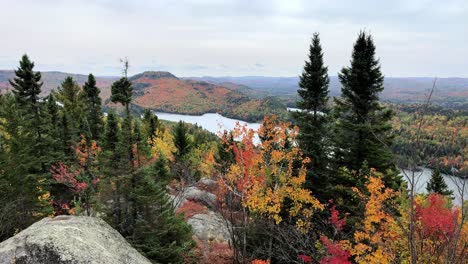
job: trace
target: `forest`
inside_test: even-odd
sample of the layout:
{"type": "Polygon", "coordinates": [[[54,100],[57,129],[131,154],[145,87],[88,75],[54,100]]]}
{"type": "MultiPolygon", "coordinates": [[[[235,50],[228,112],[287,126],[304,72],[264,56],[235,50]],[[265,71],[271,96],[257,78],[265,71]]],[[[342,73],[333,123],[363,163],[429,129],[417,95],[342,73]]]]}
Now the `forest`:
{"type": "Polygon", "coordinates": [[[131,110],[134,97],[134,88],[127,75],[129,64],[124,60],[122,77],[112,83],[110,101],[122,109],[118,113],[108,108],[104,114],[100,90],[92,73],[82,87],[70,76],[47,96],[41,96],[41,73],[34,69],[34,62],[25,54],[21,59],[14,78],[10,80],[11,91],[0,96],[0,241],[7,239],[42,218],[60,215],[100,216],[122,235],[135,248],[154,263],[457,263],[465,263],[468,258],[468,231],[466,202],[455,203],[441,173],[456,175],[462,198],[468,171],[467,116],[463,110],[447,110],[430,107],[430,94],[426,104],[402,105],[385,104],[379,101],[384,79],[372,35],[360,31],[353,48],[350,64],[337,73],[342,87],[340,97],[329,97],[329,71],[325,65],[319,34],[314,34],[300,79],[297,106],[301,111],[291,113],[291,117],[265,116],[258,132],[239,124],[233,131],[222,131],[216,136],[193,124],[162,122],[148,109],[137,115],[131,110]],[[217,183],[210,191],[217,197],[210,209],[221,215],[229,231],[229,244],[201,244],[193,235],[193,229],[186,221],[188,215],[207,210],[207,206],[190,200],[178,209],[173,202],[178,193],[207,179],[217,183]],[[400,174],[401,169],[417,170],[423,167],[435,169],[425,195],[415,192],[416,175],[400,174]],[[253,143],[258,135],[261,144],[253,143]]]}

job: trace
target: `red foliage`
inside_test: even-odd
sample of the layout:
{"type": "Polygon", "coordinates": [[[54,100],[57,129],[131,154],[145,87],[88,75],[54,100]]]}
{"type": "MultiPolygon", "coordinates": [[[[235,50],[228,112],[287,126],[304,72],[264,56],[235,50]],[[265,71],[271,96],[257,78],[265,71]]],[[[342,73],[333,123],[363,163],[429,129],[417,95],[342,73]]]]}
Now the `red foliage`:
{"type": "Polygon", "coordinates": [[[416,213],[415,217],[421,222],[421,232],[424,237],[430,237],[436,239],[440,241],[450,239],[454,234],[456,230],[457,220],[459,213],[458,209],[451,210],[447,205],[446,198],[442,195],[434,193],[427,198],[429,203],[425,208],[419,204],[416,205],[416,213]]]}
{"type": "Polygon", "coordinates": [[[327,250],[327,256],[323,257],[320,261],[321,264],[350,264],[349,257],[350,259],[351,255],[349,251],[343,249],[338,243],[334,243],[330,241],[327,237],[323,236],[320,239],[322,243],[326,246],[327,250]]]}
{"type": "Polygon", "coordinates": [[[304,262],[302,263],[308,264],[312,264],[312,258],[309,256],[303,254],[299,254],[301,255],[298,255],[298,259],[302,260],[304,262]]]}
{"type": "Polygon", "coordinates": [[[54,210],[54,214],[55,216],[60,215],[74,215],[75,213],[74,209],[72,208],[71,207],[68,203],[59,201],[57,200],[51,199],[50,202],[54,210]]]}
{"type": "Polygon", "coordinates": [[[60,162],[56,165],[52,166],[51,171],[52,174],[54,179],[55,180],[59,183],[63,184],[70,188],[74,193],[81,193],[85,191],[88,186],[88,184],[84,182],[78,182],[75,177],[81,174],[81,170],[78,170],[80,169],[71,172],[69,167],[60,162]]]}
{"type": "MultiPolygon", "coordinates": [[[[194,241],[196,242],[197,248],[194,252],[197,252],[197,263],[221,264],[229,264],[233,263],[233,251],[227,243],[222,243],[206,241],[202,241],[195,236],[193,236],[194,241]]],[[[189,261],[183,263],[194,263],[189,261]]]]}
{"type": "Polygon", "coordinates": [[[266,260],[266,261],[264,260],[256,259],[252,261],[251,264],[270,264],[270,261],[266,260]]]}
{"type": "Polygon", "coordinates": [[[197,214],[207,213],[208,211],[207,207],[193,201],[187,200],[189,201],[184,202],[181,207],[178,208],[176,212],[180,214],[184,214],[184,217],[186,221],[194,215],[197,214]]]}
{"type": "MultiPolygon", "coordinates": [[[[341,231],[346,223],[346,219],[344,218],[340,219],[339,211],[337,210],[336,209],[336,205],[333,205],[330,209],[330,211],[331,215],[329,219],[332,224],[336,229],[337,231],[341,231]]],[[[332,202],[334,201],[329,201],[332,202]]]]}

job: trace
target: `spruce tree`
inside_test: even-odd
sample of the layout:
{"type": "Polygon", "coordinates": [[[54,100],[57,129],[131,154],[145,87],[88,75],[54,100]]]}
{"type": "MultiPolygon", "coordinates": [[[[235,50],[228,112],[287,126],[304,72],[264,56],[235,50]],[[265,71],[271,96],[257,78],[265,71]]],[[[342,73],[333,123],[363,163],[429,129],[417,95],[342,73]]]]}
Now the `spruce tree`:
{"type": "Polygon", "coordinates": [[[191,145],[190,139],[188,137],[188,129],[186,125],[183,121],[180,121],[173,127],[174,144],[177,150],[175,154],[178,159],[180,159],[183,157],[190,151],[191,145]]]}
{"type": "Polygon", "coordinates": [[[309,49],[308,61],[305,61],[305,65],[300,80],[298,93],[301,98],[296,104],[301,111],[291,113],[300,129],[300,133],[298,138],[300,146],[303,151],[305,156],[310,158],[311,162],[308,166],[308,171],[306,185],[322,202],[326,202],[330,199],[329,182],[327,171],[328,157],[329,150],[327,132],[328,126],[328,116],[329,110],[327,106],[329,90],[328,86],[329,84],[328,69],[324,65],[322,48],[320,42],[319,34],[315,33],[312,38],[312,42],[309,49]]]}
{"type": "Polygon", "coordinates": [[[447,185],[439,169],[436,169],[432,172],[430,181],[427,184],[426,189],[428,193],[437,193],[442,195],[449,196],[453,195],[453,191],[449,190],[447,185]]]}
{"type": "Polygon", "coordinates": [[[30,61],[29,57],[25,53],[22,57],[19,68],[15,72],[15,79],[8,81],[13,88],[12,91],[20,107],[19,112],[23,118],[21,122],[24,127],[25,131],[29,131],[34,146],[30,150],[33,152],[29,155],[39,162],[37,164],[40,168],[34,166],[30,168],[33,171],[40,171],[44,174],[47,170],[46,166],[48,159],[47,154],[48,144],[44,140],[46,127],[44,105],[41,98],[40,99],[41,88],[43,84],[41,81],[41,72],[34,72],[34,62],[30,61]]]}
{"type": "Polygon", "coordinates": [[[47,99],[47,117],[48,129],[47,134],[49,135],[50,149],[49,153],[48,153],[51,158],[51,162],[53,163],[64,160],[66,154],[63,150],[63,141],[61,140],[62,136],[62,128],[61,124],[60,111],[54,96],[50,93],[47,99]]]}
{"type": "Polygon", "coordinates": [[[108,150],[112,152],[116,152],[118,141],[119,143],[119,136],[120,130],[118,122],[118,118],[116,114],[112,111],[108,113],[107,118],[103,143],[105,150],[108,150]]]}
{"type": "Polygon", "coordinates": [[[133,87],[131,83],[127,78],[128,77],[122,77],[122,78],[116,81],[112,84],[111,90],[112,94],[110,100],[115,103],[120,103],[125,107],[126,115],[129,116],[130,114],[130,104],[132,100],[133,92],[133,87]]]}
{"type": "Polygon", "coordinates": [[[99,96],[100,92],[99,88],[96,86],[96,82],[95,77],[89,73],[87,82],[83,85],[83,92],[85,99],[86,116],[88,121],[92,137],[90,138],[94,140],[99,139],[103,124],[102,120],[101,103],[102,105],[101,99],[99,96]]]}
{"type": "Polygon", "coordinates": [[[62,83],[60,87],[58,87],[57,91],[52,91],[57,100],[64,105],[63,108],[68,114],[71,120],[73,120],[72,124],[75,130],[75,133],[78,134],[79,126],[79,121],[84,117],[83,112],[85,108],[84,103],[82,92],[80,87],[77,83],[72,77],[68,76],[62,83]]]}
{"type": "Polygon", "coordinates": [[[182,216],[175,213],[171,202],[167,193],[166,184],[169,182],[160,179],[168,179],[168,171],[163,161],[159,160],[152,166],[146,168],[139,183],[133,191],[132,194],[136,202],[137,214],[136,225],[132,235],[128,237],[132,245],[152,261],[156,263],[183,263],[183,257],[188,254],[195,244],[191,237],[192,237],[191,227],[184,221],[182,216]]]}
{"type": "Polygon", "coordinates": [[[16,77],[12,80],[8,81],[13,88],[13,93],[18,102],[21,106],[26,106],[37,118],[39,114],[40,96],[42,84],[41,80],[41,72],[34,72],[34,62],[30,61],[29,57],[25,53],[21,59],[19,68],[15,72],[16,77]]]}
{"type": "MultiPolygon", "coordinates": [[[[352,53],[351,66],[343,68],[338,76],[342,85],[341,98],[335,100],[335,113],[337,119],[335,123],[335,146],[334,150],[336,167],[345,167],[352,171],[359,171],[365,165],[385,174],[384,180],[387,186],[397,189],[400,182],[394,170],[393,158],[390,148],[393,139],[390,134],[391,126],[390,121],[393,116],[393,112],[379,104],[379,94],[384,88],[383,84],[384,78],[380,70],[379,60],[375,58],[375,47],[372,37],[364,32],[360,32],[352,53]]],[[[355,186],[362,185],[364,177],[359,176],[355,180],[355,186]]]]}
{"type": "Polygon", "coordinates": [[[145,109],[143,117],[143,128],[145,132],[145,137],[151,141],[152,143],[156,135],[155,134],[156,131],[161,128],[161,125],[159,121],[157,116],[150,111],[152,110],[146,109],[145,109]]]}
{"type": "Polygon", "coordinates": [[[43,171],[45,163],[41,164],[45,159],[45,155],[41,158],[42,153],[38,151],[34,130],[29,127],[30,122],[26,122],[24,110],[25,105],[20,105],[17,97],[7,94],[0,99],[0,169],[0,241],[6,239],[27,227],[31,224],[48,215],[53,211],[45,196],[48,189],[47,181],[49,176],[43,171]]]}

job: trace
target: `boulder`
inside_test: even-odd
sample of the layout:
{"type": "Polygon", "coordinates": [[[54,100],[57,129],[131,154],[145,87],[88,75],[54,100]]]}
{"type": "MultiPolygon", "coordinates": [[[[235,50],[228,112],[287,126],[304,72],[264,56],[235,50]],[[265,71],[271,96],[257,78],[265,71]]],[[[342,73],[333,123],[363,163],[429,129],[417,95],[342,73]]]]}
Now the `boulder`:
{"type": "Polygon", "coordinates": [[[0,263],[5,264],[13,263],[20,264],[32,263],[39,264],[79,264],[83,263],[92,264],[104,264],[135,263],[150,264],[151,262],[143,256],[126,241],[120,234],[101,219],[91,217],[59,216],[54,218],[45,218],[37,222],[8,240],[0,243],[0,263]]]}
{"type": "Polygon", "coordinates": [[[230,241],[230,237],[229,232],[227,225],[228,225],[222,217],[222,216],[214,212],[210,211],[205,214],[196,214],[191,217],[186,221],[193,227],[194,234],[197,238],[203,241],[215,242],[224,243],[230,241]]]}
{"type": "Polygon", "coordinates": [[[193,187],[189,187],[183,191],[182,196],[185,200],[190,200],[201,203],[201,204],[205,205],[210,208],[214,208],[214,206],[216,202],[216,195],[212,193],[198,189],[197,187],[191,186],[193,187]]]}

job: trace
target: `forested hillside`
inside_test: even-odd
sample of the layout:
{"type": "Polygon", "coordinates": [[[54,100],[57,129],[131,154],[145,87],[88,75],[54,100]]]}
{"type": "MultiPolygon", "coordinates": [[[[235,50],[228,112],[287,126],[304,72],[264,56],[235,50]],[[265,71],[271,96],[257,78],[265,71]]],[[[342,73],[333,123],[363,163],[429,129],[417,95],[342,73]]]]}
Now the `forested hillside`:
{"type": "MultiPolygon", "coordinates": [[[[297,97],[297,93],[299,77],[276,77],[248,76],[246,77],[188,77],[187,79],[203,81],[216,84],[231,83],[238,85],[246,94],[259,97],[266,96],[279,96],[289,107],[294,107],[297,97]]],[[[405,78],[391,77],[386,77],[384,83],[385,90],[381,94],[381,99],[393,103],[423,103],[430,91],[435,77],[409,77],[405,78]]],[[[455,109],[464,109],[468,108],[468,78],[437,78],[437,85],[432,98],[432,102],[439,105],[455,109]]],[[[340,96],[341,83],[338,76],[330,76],[330,82],[329,84],[331,96],[340,96]]],[[[232,84],[230,85],[235,88],[232,84]]],[[[330,74],[335,75],[335,73],[330,74]]]]}
{"type": "Polygon", "coordinates": [[[127,76],[129,63],[124,59],[122,76],[113,80],[106,95],[102,95],[97,78],[90,73],[82,85],[72,76],[66,76],[50,94],[43,90],[43,77],[27,54],[23,55],[9,82],[10,90],[0,96],[0,241],[7,239],[44,217],[75,215],[101,217],[152,263],[415,263],[466,263],[468,236],[467,210],[464,200],[467,146],[466,112],[453,110],[433,111],[429,103],[398,107],[380,102],[380,97],[384,92],[384,78],[373,37],[361,30],[354,44],[349,65],[343,67],[337,76],[341,86],[339,96],[332,97],[330,79],[319,34],[314,33],[298,85],[297,106],[300,110],[287,117],[274,115],[276,110],[286,111],[276,98],[266,97],[263,101],[252,99],[235,90],[204,82],[182,80],[167,72],[145,72],[132,77],[127,76]],[[231,131],[223,131],[217,136],[190,124],[163,122],[151,110],[196,113],[215,111],[245,119],[262,117],[260,129],[255,131],[239,124],[231,131]],[[416,193],[415,187],[419,178],[414,172],[427,165],[435,169],[425,194],[416,193]],[[448,190],[441,172],[454,175],[457,190],[448,190]],[[463,199],[454,202],[454,193],[463,199]],[[101,111],[106,103],[106,115],[101,111]],[[133,112],[138,107],[142,114],[133,112]],[[258,136],[259,144],[253,143],[258,136]]]}

